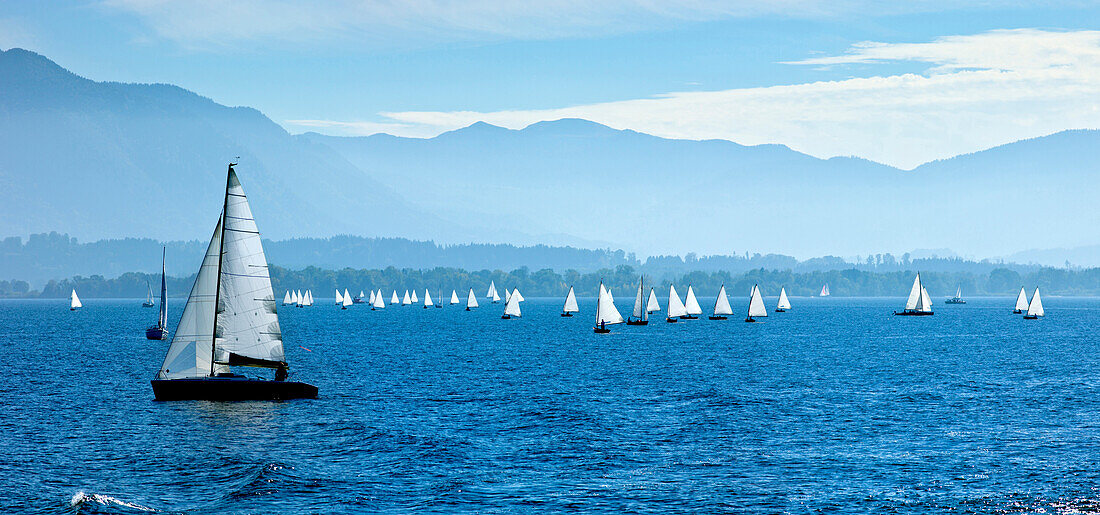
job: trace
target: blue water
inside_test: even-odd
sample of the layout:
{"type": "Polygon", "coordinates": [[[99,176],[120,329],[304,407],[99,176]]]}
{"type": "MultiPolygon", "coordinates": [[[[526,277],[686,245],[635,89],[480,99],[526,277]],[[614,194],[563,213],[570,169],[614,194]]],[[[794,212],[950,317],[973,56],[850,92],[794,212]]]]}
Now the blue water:
{"type": "MultiPolygon", "coordinates": [[[[560,300],[528,299],[522,319],[500,320],[501,304],[472,311],[391,307],[376,313],[361,305],[344,312],[323,301],[308,309],[279,308],[292,377],[319,385],[319,400],[258,403],[154,402],[149,384],[168,343],[145,341],[142,330],[156,315],[137,301],[85,301],[85,309],[71,314],[63,301],[2,301],[0,314],[0,511],[61,513],[218,512],[689,512],[1051,512],[1100,511],[1100,299],[1046,298],[1046,319],[1026,322],[1009,310],[1013,299],[973,299],[967,306],[938,306],[934,317],[892,317],[903,299],[792,299],[795,309],[754,324],[700,320],[637,327],[615,326],[610,335],[593,335],[590,316],[559,318],[560,300]]],[[[173,324],[182,302],[173,303],[173,324]]]]}

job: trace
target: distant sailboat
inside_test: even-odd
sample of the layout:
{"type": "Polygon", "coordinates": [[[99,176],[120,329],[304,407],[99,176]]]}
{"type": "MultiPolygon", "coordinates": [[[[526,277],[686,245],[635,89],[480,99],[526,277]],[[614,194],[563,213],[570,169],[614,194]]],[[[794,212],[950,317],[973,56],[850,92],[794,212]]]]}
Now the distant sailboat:
{"type": "Polygon", "coordinates": [[[571,286],[567,294],[561,315],[561,317],[573,317],[572,313],[580,312],[575,295],[573,286],[571,286]]]}
{"type": "Polygon", "coordinates": [[[287,305],[293,303],[292,299],[291,292],[287,290],[283,300],[282,305],[287,305]]]}
{"type": "Polygon", "coordinates": [[[299,291],[291,291],[290,303],[299,307],[301,307],[303,301],[299,291]]]}
{"type": "Polygon", "coordinates": [[[396,290],[393,290],[393,292],[390,300],[390,304],[398,304],[401,302],[397,294],[396,290]]]}
{"type": "Polygon", "coordinates": [[[946,300],[944,304],[966,304],[966,301],[962,299],[961,294],[961,284],[958,288],[956,293],[954,297],[946,300]]]}
{"type": "Polygon", "coordinates": [[[467,302],[466,311],[470,311],[473,308],[477,308],[478,306],[477,300],[475,295],[473,289],[471,288],[468,295],[467,302]]]}
{"type": "Polygon", "coordinates": [[[501,318],[504,319],[508,319],[512,317],[521,317],[520,302],[520,297],[514,293],[507,296],[507,299],[504,312],[501,318]]]}
{"type": "Polygon", "coordinates": [[[647,313],[651,313],[661,311],[661,308],[658,301],[653,287],[652,286],[646,308],[647,313]]]}
{"type": "Polygon", "coordinates": [[[313,305],[314,301],[311,290],[307,290],[305,294],[305,301],[302,305],[307,307],[313,305]]]}
{"type": "Polygon", "coordinates": [[[374,296],[374,299],[372,303],[372,310],[383,309],[385,308],[385,304],[383,296],[380,288],[374,296]]]}
{"type": "Polygon", "coordinates": [[[599,290],[596,311],[596,316],[594,332],[600,334],[605,334],[611,332],[605,326],[623,323],[624,319],[615,306],[609,291],[605,289],[601,280],[599,290]]]}
{"type": "Polygon", "coordinates": [[[631,317],[626,320],[627,325],[648,325],[648,312],[644,296],[644,277],[639,277],[639,285],[636,294],[631,317]]]}
{"type": "Polygon", "coordinates": [[[74,288],[71,293],[70,304],[70,311],[74,311],[80,308],[82,308],[82,304],[74,288]]]}
{"type": "Polygon", "coordinates": [[[430,296],[430,292],[426,288],[424,297],[423,308],[427,309],[433,306],[434,306],[434,304],[430,296]]]}
{"type": "Polygon", "coordinates": [[[366,302],[365,296],[366,297],[365,293],[361,290],[358,296],[354,297],[353,299],[353,303],[357,304],[361,304],[366,302]]]}
{"type": "Polygon", "coordinates": [[[420,300],[417,295],[415,290],[413,290],[411,294],[411,303],[418,303],[421,301],[420,300]]]}
{"type": "Polygon", "coordinates": [[[767,317],[767,310],[764,304],[760,290],[757,285],[754,285],[750,296],[749,306],[745,322],[756,322],[756,317],[767,317]]]}
{"type": "Polygon", "coordinates": [[[146,279],[147,287],[147,296],[146,300],[142,304],[143,307],[152,307],[156,305],[153,300],[153,297],[151,287],[148,281],[146,279]]]}
{"type": "Polygon", "coordinates": [[[375,303],[375,298],[376,298],[374,289],[369,294],[368,302],[372,307],[375,303]]]}
{"type": "Polygon", "coordinates": [[[150,340],[164,340],[166,335],[167,315],[166,281],[165,270],[165,250],[162,246],[162,277],[160,293],[160,306],[158,312],[158,319],[157,324],[146,329],[146,337],[150,340]]]}
{"type": "Polygon", "coordinates": [[[156,377],[151,383],[156,400],[260,400],[312,398],[317,397],[317,387],[305,383],[287,381],[287,366],[267,264],[258,230],[242,188],[231,164],[228,171],[223,208],[166,357],[156,377]],[[251,378],[231,372],[234,365],[275,369],[274,380],[251,378]]]}
{"type": "Polygon", "coordinates": [[[341,309],[346,309],[353,304],[353,300],[347,289],[345,289],[342,299],[341,309]]]}
{"type": "Polygon", "coordinates": [[[685,315],[680,317],[684,319],[697,319],[698,315],[702,314],[702,310],[697,300],[692,286],[690,284],[686,295],[685,304],[685,315]]]}
{"type": "Polygon", "coordinates": [[[715,302],[713,315],[708,318],[711,320],[726,320],[728,315],[732,315],[733,313],[726,291],[723,284],[721,287],[715,302]]]}
{"type": "Polygon", "coordinates": [[[825,283],[822,288],[819,294],[820,297],[825,297],[830,296],[830,291],[827,283],[825,283]]]}
{"type": "Polygon", "coordinates": [[[500,299],[499,295],[495,286],[495,282],[492,280],[486,295],[486,298],[491,299],[491,302],[495,303],[499,301],[500,299]]]}
{"type": "Polygon", "coordinates": [[[457,294],[456,290],[452,290],[452,294],[450,299],[450,303],[451,305],[455,305],[460,303],[460,300],[457,294]]]}
{"type": "Polygon", "coordinates": [[[933,315],[932,306],[929,294],[922,284],[919,273],[917,273],[910,293],[906,303],[905,309],[901,312],[894,312],[895,315],[918,316],[922,316],[933,315]]]}
{"type": "Polygon", "coordinates": [[[1025,312],[1028,308],[1029,303],[1026,294],[1024,287],[1022,287],[1016,301],[1015,306],[1013,313],[1018,314],[1025,312]]]}
{"type": "Polygon", "coordinates": [[[675,285],[670,285],[669,296],[668,300],[666,322],[672,323],[678,321],[678,319],[686,315],[686,310],[684,305],[679,298],[674,286],[675,285]]]}
{"type": "Polygon", "coordinates": [[[335,291],[335,305],[342,305],[343,303],[343,297],[338,287],[335,291]]]}
{"type": "Polygon", "coordinates": [[[444,303],[442,295],[442,291],[441,289],[437,291],[437,299],[439,302],[434,306],[437,308],[442,308],[444,304],[444,303]]]}
{"type": "Polygon", "coordinates": [[[1035,290],[1024,317],[1024,319],[1034,320],[1045,315],[1045,312],[1042,303],[1038,286],[1035,290]]]}
{"type": "Polygon", "coordinates": [[[408,290],[406,290],[403,297],[402,298],[401,303],[403,306],[406,305],[411,305],[412,303],[408,290]]]}
{"type": "Polygon", "coordinates": [[[784,288],[781,288],[781,292],[777,306],[774,312],[784,312],[792,308],[784,288]]]}

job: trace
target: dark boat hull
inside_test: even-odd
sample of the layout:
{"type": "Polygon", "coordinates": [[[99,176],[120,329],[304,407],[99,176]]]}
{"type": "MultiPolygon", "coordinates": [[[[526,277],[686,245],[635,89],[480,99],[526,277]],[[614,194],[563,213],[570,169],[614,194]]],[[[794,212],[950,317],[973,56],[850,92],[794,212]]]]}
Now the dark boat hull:
{"type": "Polygon", "coordinates": [[[571,317],[574,316],[570,313],[564,313],[564,312],[559,315],[562,317],[571,317]]]}
{"type": "Polygon", "coordinates": [[[748,323],[753,323],[757,322],[757,320],[753,318],[746,318],[744,321],[748,323]]]}
{"type": "Polygon", "coordinates": [[[709,316],[708,319],[711,320],[727,320],[727,317],[725,316],[709,316]]]}
{"type": "Polygon", "coordinates": [[[599,334],[605,334],[610,333],[610,330],[608,329],[594,328],[594,333],[599,334]]]}
{"type": "Polygon", "coordinates": [[[1025,312],[1022,310],[1015,310],[1014,309],[1013,314],[1020,314],[1025,312]]]}
{"type": "Polygon", "coordinates": [[[153,380],[151,382],[156,400],[162,401],[183,400],[213,400],[217,401],[264,400],[315,399],[318,393],[318,388],[312,385],[299,382],[262,380],[239,377],[209,377],[209,378],[153,380]]]}
{"type": "Polygon", "coordinates": [[[154,307],[157,305],[153,303],[144,303],[143,302],[142,307],[154,307]]]}
{"type": "Polygon", "coordinates": [[[698,318],[698,316],[690,315],[684,315],[680,317],[681,319],[690,320],[694,320],[698,318]]]}
{"type": "Polygon", "coordinates": [[[628,325],[635,325],[637,326],[648,325],[648,320],[627,320],[626,323],[628,325]]]}
{"type": "Polygon", "coordinates": [[[782,312],[786,312],[786,310],[784,309],[778,308],[773,311],[779,313],[782,312]]]}
{"type": "Polygon", "coordinates": [[[675,323],[679,321],[679,319],[677,318],[670,317],[666,317],[666,322],[669,323],[675,323]]]}
{"type": "Polygon", "coordinates": [[[502,314],[501,319],[509,319],[512,318],[508,315],[503,315],[502,314]]]}
{"type": "Polygon", "coordinates": [[[1032,315],[1025,315],[1023,318],[1026,320],[1034,320],[1038,319],[1038,316],[1032,315]]]}
{"type": "Polygon", "coordinates": [[[966,301],[962,300],[958,300],[950,299],[943,302],[946,304],[966,304],[966,301]]]}
{"type": "Polygon", "coordinates": [[[164,340],[166,336],[166,332],[162,327],[154,327],[147,328],[145,333],[148,340],[164,340]]]}
{"type": "Polygon", "coordinates": [[[933,312],[913,311],[908,311],[896,312],[895,310],[894,315],[899,316],[930,316],[934,314],[933,312]]]}

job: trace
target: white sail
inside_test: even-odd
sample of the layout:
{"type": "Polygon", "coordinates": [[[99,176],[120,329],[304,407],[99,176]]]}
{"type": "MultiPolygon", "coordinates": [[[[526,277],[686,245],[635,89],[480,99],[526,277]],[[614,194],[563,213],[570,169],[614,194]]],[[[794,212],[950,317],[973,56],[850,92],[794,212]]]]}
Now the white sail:
{"type": "Polygon", "coordinates": [[[477,308],[478,306],[477,300],[473,290],[471,287],[467,300],[467,308],[477,308]]]}
{"type": "Polygon", "coordinates": [[[518,288],[514,288],[512,292],[512,296],[517,297],[518,297],[517,301],[519,302],[523,302],[526,300],[525,299],[519,291],[518,288]]]}
{"type": "Polygon", "coordinates": [[[460,300],[457,294],[456,290],[452,290],[452,294],[450,300],[450,304],[454,305],[460,303],[460,300]]]}
{"type": "Polygon", "coordinates": [[[669,318],[675,318],[687,315],[687,313],[684,305],[679,298],[674,286],[670,285],[667,313],[669,318]]]}
{"type": "Polygon", "coordinates": [[[505,298],[504,296],[505,303],[509,302],[511,295],[511,291],[506,288],[505,291],[505,298]]]}
{"type": "Polygon", "coordinates": [[[761,292],[758,286],[754,285],[751,293],[748,312],[748,318],[767,317],[767,310],[764,304],[761,292]]]}
{"type": "Polygon", "coordinates": [[[1037,286],[1027,309],[1027,316],[1044,316],[1045,312],[1042,303],[1038,287],[1037,286]]]}
{"type": "Polygon", "coordinates": [[[309,306],[313,305],[314,301],[311,290],[307,290],[305,294],[306,299],[305,306],[309,306]]]}
{"type": "Polygon", "coordinates": [[[71,293],[70,304],[71,309],[77,309],[82,307],[82,304],[74,288],[71,293]]]}
{"type": "Polygon", "coordinates": [[[785,291],[785,287],[781,288],[781,292],[777,306],[777,309],[781,309],[786,310],[791,309],[791,306],[789,300],[785,291]]]}
{"type": "Polygon", "coordinates": [[[931,312],[932,308],[932,303],[931,298],[929,294],[922,284],[921,290],[922,292],[921,300],[922,310],[931,312]]]}
{"type": "Polygon", "coordinates": [[[147,280],[147,298],[145,304],[149,305],[153,304],[153,297],[151,287],[147,280]]]}
{"type": "Polygon", "coordinates": [[[335,291],[335,304],[338,305],[342,305],[343,303],[343,296],[338,288],[335,291]]]}
{"type": "Polygon", "coordinates": [[[519,317],[521,316],[520,301],[518,295],[510,295],[507,300],[505,307],[504,314],[510,316],[519,317]]]}
{"type": "Polygon", "coordinates": [[[917,310],[922,300],[922,290],[919,273],[918,273],[915,278],[910,292],[906,302],[905,309],[908,310],[917,310]]]}
{"type": "Polygon", "coordinates": [[[625,320],[615,306],[609,290],[606,290],[601,281],[599,292],[596,320],[596,328],[605,325],[622,324],[625,320]]]}
{"type": "Polygon", "coordinates": [[[495,287],[495,282],[492,280],[486,294],[486,298],[492,299],[494,302],[499,300],[499,296],[495,287]]]}
{"type": "Polygon", "coordinates": [[[299,304],[299,300],[297,295],[295,291],[290,291],[289,293],[290,297],[289,304],[299,304]]]}
{"type": "Polygon", "coordinates": [[[283,305],[287,305],[292,303],[291,291],[287,290],[282,303],[283,305]]]}
{"type": "Polygon", "coordinates": [[[637,319],[647,318],[647,313],[645,307],[645,301],[642,280],[640,279],[639,285],[636,293],[635,300],[632,312],[632,316],[637,319]]]}
{"type": "Polygon", "coordinates": [[[424,305],[425,307],[429,307],[434,306],[434,304],[430,296],[430,292],[426,288],[425,292],[424,301],[424,305]]]}
{"type": "Polygon", "coordinates": [[[373,290],[369,293],[368,304],[369,304],[373,306],[375,303],[375,291],[373,290]]]}
{"type": "Polygon", "coordinates": [[[730,305],[727,293],[723,285],[722,285],[715,302],[714,311],[714,316],[719,316],[732,315],[733,313],[731,305],[730,305]]]}
{"type": "Polygon", "coordinates": [[[610,289],[609,288],[605,291],[607,291],[608,297],[613,304],[614,302],[614,298],[612,293],[610,289]]]}
{"type": "Polygon", "coordinates": [[[222,222],[220,216],[217,224],[176,329],[171,343],[158,375],[162,379],[170,379],[204,377],[214,373],[228,371],[228,367],[222,366],[211,367],[212,352],[211,348],[214,332],[214,308],[218,285],[218,263],[222,245],[222,222]]]}
{"type": "Polygon", "coordinates": [[[416,303],[420,302],[420,300],[417,295],[415,290],[413,290],[411,294],[411,298],[410,299],[412,303],[416,303]]]}
{"type": "Polygon", "coordinates": [[[342,300],[342,307],[346,307],[353,304],[353,298],[345,288],[342,300]]]}
{"type": "Polygon", "coordinates": [[[383,295],[380,288],[374,296],[374,300],[372,303],[372,307],[376,309],[385,309],[385,304],[383,295]]]}
{"type": "Polygon", "coordinates": [[[398,296],[396,290],[393,290],[393,292],[390,300],[390,304],[396,304],[400,303],[399,297],[398,296]]]}
{"type": "Polygon", "coordinates": [[[960,285],[957,289],[957,290],[956,294],[954,298],[957,299],[961,299],[961,287],[960,285]]]}
{"type": "Polygon", "coordinates": [[[653,288],[651,288],[649,298],[647,304],[646,311],[649,313],[657,312],[661,310],[660,306],[653,288]]]}
{"type": "Polygon", "coordinates": [[[410,305],[412,302],[408,290],[406,290],[402,299],[401,302],[402,305],[410,305]]]}
{"type": "Polygon", "coordinates": [[[1013,309],[1020,311],[1024,311],[1028,309],[1029,304],[1024,287],[1022,287],[1016,301],[1015,308],[1013,309]]]}
{"type": "Polygon", "coordinates": [[[820,297],[830,296],[830,291],[827,283],[826,282],[823,286],[819,295],[820,297]]]}
{"type": "Polygon", "coordinates": [[[702,313],[702,310],[697,300],[691,285],[690,284],[686,294],[685,307],[687,315],[698,315],[702,313]]]}
{"type": "Polygon", "coordinates": [[[365,297],[365,293],[361,290],[359,295],[358,298],[361,299],[364,297],[365,297]]]}
{"type": "Polygon", "coordinates": [[[579,307],[575,295],[573,286],[571,286],[567,295],[563,308],[563,313],[568,313],[579,312],[579,307]]]}

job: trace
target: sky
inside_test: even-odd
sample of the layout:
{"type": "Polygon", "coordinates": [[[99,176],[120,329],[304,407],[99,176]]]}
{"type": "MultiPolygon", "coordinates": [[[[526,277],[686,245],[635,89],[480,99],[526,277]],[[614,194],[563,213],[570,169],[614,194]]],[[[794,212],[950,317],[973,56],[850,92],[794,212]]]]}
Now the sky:
{"type": "Polygon", "coordinates": [[[1095,2],[779,0],[768,2],[692,0],[535,0],[524,2],[493,0],[328,1],[261,0],[171,2],[159,0],[46,1],[0,3],[0,48],[22,47],[39,52],[78,74],[95,80],[174,83],[224,104],[256,107],[291,132],[313,131],[338,135],[393,134],[426,138],[480,121],[517,129],[541,120],[576,117],[665,137],[730,140],[743,144],[779,143],[818,157],[856,156],[907,169],[925,162],[1068,129],[1100,127],[1100,4],[1095,2]]]}

